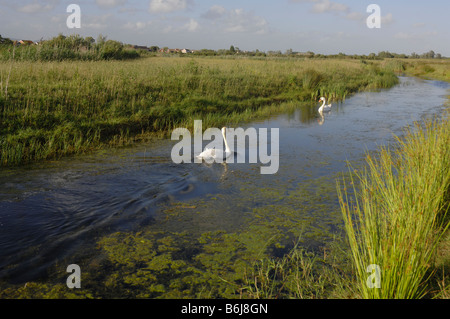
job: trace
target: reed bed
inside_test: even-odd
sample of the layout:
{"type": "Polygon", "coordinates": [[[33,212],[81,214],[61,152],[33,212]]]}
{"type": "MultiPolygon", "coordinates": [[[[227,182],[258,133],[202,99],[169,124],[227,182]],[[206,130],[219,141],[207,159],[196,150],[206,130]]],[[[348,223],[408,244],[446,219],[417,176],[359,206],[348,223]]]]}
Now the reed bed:
{"type": "Polygon", "coordinates": [[[450,120],[448,116],[441,120],[429,120],[422,125],[418,123],[405,131],[405,137],[397,138],[398,144],[393,151],[387,147],[380,148],[379,156],[367,155],[367,168],[362,170],[352,170],[350,180],[338,182],[338,195],[352,254],[360,294],[363,298],[400,299],[424,298],[430,289],[428,285],[437,246],[449,225],[447,214],[449,204],[450,166],[450,120]],[[379,274],[374,271],[378,268],[379,274]]]}
{"type": "Polygon", "coordinates": [[[0,165],[17,165],[29,162],[85,152],[101,147],[129,144],[142,137],[155,132],[166,133],[177,127],[192,127],[194,119],[204,119],[211,126],[235,123],[273,114],[276,110],[281,111],[295,103],[314,101],[320,95],[336,100],[345,98],[349,94],[361,90],[389,87],[397,83],[394,73],[374,65],[366,65],[357,61],[337,60],[241,59],[148,57],[129,61],[64,61],[58,62],[18,61],[11,55],[9,60],[0,63],[0,165]]]}

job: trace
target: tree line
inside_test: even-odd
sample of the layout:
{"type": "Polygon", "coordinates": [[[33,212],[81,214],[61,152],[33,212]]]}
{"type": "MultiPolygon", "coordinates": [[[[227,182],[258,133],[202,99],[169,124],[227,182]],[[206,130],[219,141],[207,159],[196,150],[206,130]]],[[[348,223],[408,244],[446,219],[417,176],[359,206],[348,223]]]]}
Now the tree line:
{"type": "MultiPolygon", "coordinates": [[[[160,51],[159,46],[155,45],[143,47],[124,44],[114,40],[109,40],[104,36],[100,35],[95,39],[89,36],[84,38],[78,35],[65,36],[61,34],[49,40],[41,41],[37,45],[25,46],[19,46],[14,51],[15,59],[22,60],[41,60],[45,61],[56,60],[103,60],[114,59],[118,60],[127,59],[132,59],[151,54],[155,54],[160,51]]],[[[349,55],[344,53],[332,54],[326,54],[315,53],[311,51],[301,52],[297,52],[289,49],[284,52],[280,50],[261,51],[257,49],[252,51],[241,50],[233,45],[228,49],[221,49],[217,50],[209,49],[193,50],[189,55],[208,56],[239,56],[262,57],[320,58],[348,58],[373,60],[390,58],[417,59],[440,59],[444,58],[440,53],[436,53],[432,50],[425,53],[419,54],[414,52],[409,55],[394,53],[387,51],[383,51],[366,55],[349,55]]],[[[8,60],[11,56],[11,49],[14,45],[14,41],[0,36],[0,60],[8,60]]],[[[178,52],[169,54],[175,54],[184,55],[184,53],[178,52]]],[[[169,50],[163,50],[164,53],[169,50]]]]}

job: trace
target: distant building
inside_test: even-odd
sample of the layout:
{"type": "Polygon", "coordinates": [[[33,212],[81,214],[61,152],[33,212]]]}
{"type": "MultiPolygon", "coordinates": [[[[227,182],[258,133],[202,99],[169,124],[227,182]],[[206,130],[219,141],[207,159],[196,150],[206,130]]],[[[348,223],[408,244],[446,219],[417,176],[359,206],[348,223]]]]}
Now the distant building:
{"type": "Polygon", "coordinates": [[[181,51],[183,54],[192,53],[192,51],[188,49],[182,49],[181,51]]]}
{"type": "Polygon", "coordinates": [[[35,42],[28,40],[20,40],[18,41],[14,41],[14,45],[31,45],[35,44],[35,42]]]}

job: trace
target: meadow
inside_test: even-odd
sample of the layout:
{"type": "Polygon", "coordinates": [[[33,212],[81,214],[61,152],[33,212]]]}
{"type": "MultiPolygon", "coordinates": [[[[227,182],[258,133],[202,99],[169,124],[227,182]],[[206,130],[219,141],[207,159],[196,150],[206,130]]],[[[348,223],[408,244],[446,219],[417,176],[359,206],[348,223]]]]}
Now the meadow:
{"type": "Polygon", "coordinates": [[[15,60],[11,58],[0,63],[0,165],[18,165],[38,160],[53,159],[68,155],[86,152],[103,147],[124,145],[132,143],[155,133],[165,134],[176,127],[192,127],[194,119],[202,119],[205,126],[217,126],[251,120],[285,110],[301,103],[315,103],[320,95],[336,101],[358,91],[390,87],[398,82],[392,70],[377,62],[362,62],[358,60],[283,59],[180,57],[150,57],[121,61],[114,60],[96,61],[41,61],[15,60]]]}

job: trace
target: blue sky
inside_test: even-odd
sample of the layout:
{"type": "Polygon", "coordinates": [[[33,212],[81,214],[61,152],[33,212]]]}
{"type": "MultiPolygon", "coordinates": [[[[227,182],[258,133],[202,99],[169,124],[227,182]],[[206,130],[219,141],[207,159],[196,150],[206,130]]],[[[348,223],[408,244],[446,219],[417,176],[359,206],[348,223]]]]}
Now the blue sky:
{"type": "Polygon", "coordinates": [[[121,42],[142,45],[156,45],[162,47],[200,49],[204,48],[215,49],[228,48],[233,45],[243,50],[277,50],[312,51],[317,53],[330,54],[342,52],[348,54],[368,54],[372,52],[388,51],[409,54],[413,52],[422,53],[432,50],[445,56],[450,56],[450,20],[448,16],[450,1],[446,0],[415,1],[411,0],[358,0],[226,0],[68,0],[0,0],[0,34],[6,37],[36,40],[47,39],[62,33],[66,35],[75,33],[96,38],[100,34],[121,42]],[[81,29],[69,29],[66,24],[67,16],[66,8],[71,2],[81,7],[81,29]],[[381,29],[369,29],[365,21],[370,14],[365,11],[370,3],[378,4],[381,9],[381,29]]]}

